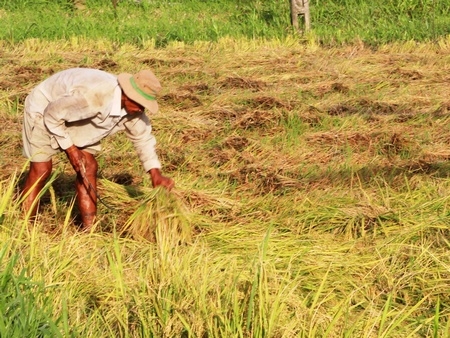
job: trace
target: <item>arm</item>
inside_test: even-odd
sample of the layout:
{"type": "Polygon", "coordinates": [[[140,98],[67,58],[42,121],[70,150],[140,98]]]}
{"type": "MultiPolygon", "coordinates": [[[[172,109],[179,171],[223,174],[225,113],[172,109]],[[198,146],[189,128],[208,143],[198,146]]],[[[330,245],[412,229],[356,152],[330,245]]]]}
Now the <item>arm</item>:
{"type": "Polygon", "coordinates": [[[68,148],[64,150],[72,166],[77,173],[82,173],[83,167],[86,163],[85,164],[86,161],[83,152],[78,148],[74,145],[73,145],[68,148]]]}
{"type": "Polygon", "coordinates": [[[170,178],[166,177],[161,174],[161,164],[156,153],[156,140],[151,131],[152,131],[150,123],[146,115],[142,115],[133,117],[127,117],[128,121],[124,123],[126,132],[128,137],[132,142],[145,169],[151,176],[153,188],[154,187],[162,186],[170,190],[174,187],[174,181],[170,178]]]}

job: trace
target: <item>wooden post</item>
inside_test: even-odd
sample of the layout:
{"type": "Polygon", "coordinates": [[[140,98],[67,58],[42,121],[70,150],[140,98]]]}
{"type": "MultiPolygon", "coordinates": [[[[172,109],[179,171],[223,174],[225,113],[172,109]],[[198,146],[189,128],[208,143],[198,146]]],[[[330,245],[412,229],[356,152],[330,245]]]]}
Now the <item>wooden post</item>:
{"type": "Polygon", "coordinates": [[[310,29],[310,17],[309,4],[309,0],[290,0],[291,10],[291,22],[294,27],[299,31],[303,31],[300,29],[299,24],[298,17],[301,16],[304,18],[304,30],[307,31],[310,29]]]}

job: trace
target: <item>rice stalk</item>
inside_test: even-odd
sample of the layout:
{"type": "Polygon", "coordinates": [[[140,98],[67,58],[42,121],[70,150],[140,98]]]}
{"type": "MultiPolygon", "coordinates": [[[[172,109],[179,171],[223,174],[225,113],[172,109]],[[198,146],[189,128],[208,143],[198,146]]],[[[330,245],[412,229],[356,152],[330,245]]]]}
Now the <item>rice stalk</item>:
{"type": "Polygon", "coordinates": [[[435,308],[435,315],[433,321],[433,338],[437,338],[438,336],[439,329],[440,307],[440,297],[438,297],[435,308]]]}
{"type": "Polygon", "coordinates": [[[192,243],[192,227],[187,209],[179,201],[174,194],[168,193],[162,187],[151,191],[143,196],[142,200],[133,213],[128,219],[120,231],[125,234],[128,234],[137,239],[144,239],[153,242],[157,242],[161,245],[168,245],[169,248],[180,244],[192,243]]]}
{"type": "Polygon", "coordinates": [[[13,206],[12,202],[14,194],[15,187],[17,182],[16,173],[14,173],[8,180],[0,181],[0,225],[2,225],[8,214],[15,210],[10,210],[13,206]]]}

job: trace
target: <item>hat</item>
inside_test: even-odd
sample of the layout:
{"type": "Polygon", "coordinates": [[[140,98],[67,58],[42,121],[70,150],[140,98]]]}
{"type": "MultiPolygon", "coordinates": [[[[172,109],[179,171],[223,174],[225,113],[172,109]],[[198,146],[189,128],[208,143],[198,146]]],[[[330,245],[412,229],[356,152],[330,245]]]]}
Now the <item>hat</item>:
{"type": "Polygon", "coordinates": [[[156,95],[161,89],[161,84],[152,71],[148,70],[142,70],[135,74],[122,73],[118,75],[118,81],[120,86],[127,97],[148,109],[150,113],[156,113],[158,110],[158,104],[156,100],[156,95]]]}

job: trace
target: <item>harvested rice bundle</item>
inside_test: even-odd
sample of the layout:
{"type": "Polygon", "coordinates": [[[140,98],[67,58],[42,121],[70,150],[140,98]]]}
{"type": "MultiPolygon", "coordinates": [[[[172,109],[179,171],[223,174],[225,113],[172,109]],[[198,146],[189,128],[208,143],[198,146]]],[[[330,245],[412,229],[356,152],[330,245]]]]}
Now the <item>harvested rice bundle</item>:
{"type": "Polygon", "coordinates": [[[191,242],[192,236],[192,228],[187,209],[174,194],[158,188],[154,189],[147,193],[140,204],[126,222],[121,233],[128,234],[137,239],[144,239],[152,242],[165,243],[172,245],[184,244],[191,242]]]}

